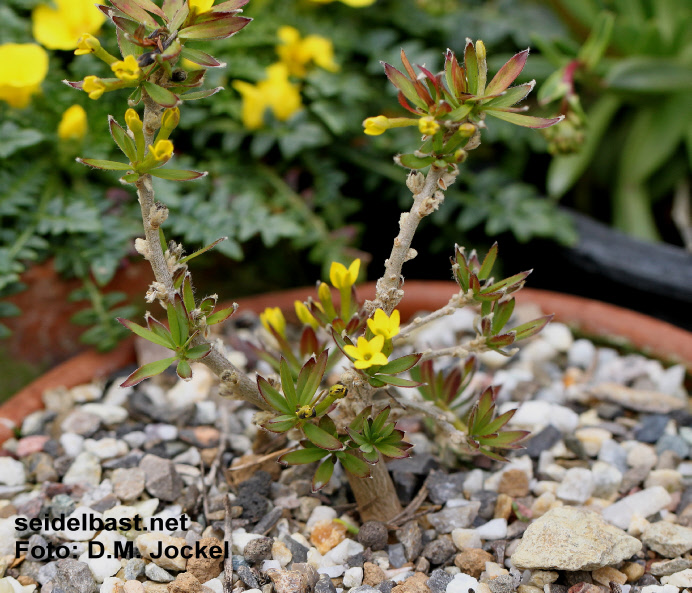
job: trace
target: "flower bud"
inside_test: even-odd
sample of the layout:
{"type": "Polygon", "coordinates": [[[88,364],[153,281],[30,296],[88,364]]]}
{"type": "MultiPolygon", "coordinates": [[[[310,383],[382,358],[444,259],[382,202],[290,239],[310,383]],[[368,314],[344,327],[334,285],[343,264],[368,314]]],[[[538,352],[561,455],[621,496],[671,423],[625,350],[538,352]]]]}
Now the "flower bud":
{"type": "Polygon", "coordinates": [[[143,124],[138,113],[134,109],[130,108],[125,112],[125,121],[127,126],[132,133],[135,134],[142,132],[143,124]]]}
{"type": "Polygon", "coordinates": [[[434,135],[439,130],[440,126],[433,116],[425,116],[418,121],[418,127],[420,132],[425,135],[434,135]]]}
{"type": "Polygon", "coordinates": [[[320,325],[315,318],[303,302],[296,300],[294,304],[297,317],[303,324],[308,325],[315,329],[320,325]]]}
{"type": "Polygon", "coordinates": [[[473,136],[477,129],[475,125],[471,123],[467,122],[459,126],[457,133],[464,137],[469,137],[473,136]]]}
{"type": "Polygon", "coordinates": [[[101,44],[97,38],[90,34],[85,34],[80,37],[78,41],[77,48],[74,52],[75,55],[84,55],[96,52],[97,50],[101,49],[101,44]]]}
{"type": "Polygon", "coordinates": [[[389,121],[387,117],[383,115],[368,118],[363,121],[364,131],[365,135],[379,135],[383,133],[389,128],[389,121]]]}
{"type": "Polygon", "coordinates": [[[168,161],[172,157],[174,148],[173,143],[169,140],[157,140],[154,145],[149,145],[149,150],[154,159],[158,163],[162,163],[168,161]]]}
{"type": "Polygon", "coordinates": [[[174,107],[165,110],[162,114],[160,131],[156,137],[157,141],[162,140],[166,140],[179,123],[180,119],[180,111],[178,107],[174,107]]]}

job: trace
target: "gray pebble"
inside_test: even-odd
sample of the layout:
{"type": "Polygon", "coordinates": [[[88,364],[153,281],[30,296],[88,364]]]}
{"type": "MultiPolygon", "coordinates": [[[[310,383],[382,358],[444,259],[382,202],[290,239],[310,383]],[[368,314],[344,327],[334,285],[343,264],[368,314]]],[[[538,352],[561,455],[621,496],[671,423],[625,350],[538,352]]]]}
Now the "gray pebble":
{"type": "Polygon", "coordinates": [[[404,546],[400,543],[397,544],[389,545],[388,550],[389,559],[390,563],[393,568],[399,568],[404,565],[407,561],[406,554],[405,556],[404,546]]]}
{"type": "Polygon", "coordinates": [[[459,472],[452,474],[448,474],[442,471],[437,471],[433,470],[426,482],[428,490],[428,498],[435,504],[444,504],[450,499],[463,497],[463,484],[466,477],[466,472],[459,472]]]}
{"type": "Polygon", "coordinates": [[[441,569],[435,569],[426,583],[432,593],[445,593],[448,584],[453,580],[453,576],[441,569]]]}
{"type": "Polygon", "coordinates": [[[239,577],[248,587],[253,588],[259,588],[259,582],[256,576],[252,570],[248,567],[240,565],[237,570],[237,573],[239,577]]]}
{"type": "Polygon", "coordinates": [[[139,467],[145,474],[146,490],[153,496],[165,501],[175,501],[180,494],[184,485],[172,461],[154,455],[146,454],[140,462],[139,467]]]}
{"type": "Polygon", "coordinates": [[[145,568],[145,561],[140,558],[131,558],[126,563],[124,571],[124,575],[126,580],[135,580],[139,577],[144,574],[145,568]]]}
{"type": "Polygon", "coordinates": [[[266,559],[271,558],[273,539],[270,537],[263,537],[251,540],[245,546],[243,555],[250,564],[253,564],[266,559]]]}
{"type": "Polygon", "coordinates": [[[535,459],[538,458],[541,452],[549,449],[559,441],[562,437],[561,433],[554,425],[548,425],[539,432],[529,437],[531,439],[526,442],[526,454],[535,459]]]}
{"type": "Polygon", "coordinates": [[[495,578],[490,580],[488,584],[492,592],[493,593],[512,593],[515,589],[514,582],[512,576],[508,574],[500,575],[495,578]]]}
{"type": "Polygon", "coordinates": [[[682,460],[689,456],[690,446],[684,439],[676,435],[664,434],[658,441],[656,444],[656,451],[659,455],[664,451],[671,450],[677,454],[682,460]]]}
{"type": "Polygon", "coordinates": [[[422,535],[421,529],[417,521],[413,520],[407,522],[403,527],[396,531],[397,538],[404,548],[407,561],[411,562],[416,560],[419,556],[423,548],[422,535]]]}
{"type": "Polygon", "coordinates": [[[326,575],[321,575],[318,581],[315,586],[314,593],[336,593],[336,588],[329,577],[326,575]]]}
{"type": "Polygon", "coordinates": [[[54,582],[56,588],[63,589],[65,593],[96,593],[97,586],[89,566],[85,563],[69,558],[57,560],[56,576],[54,582]]]}
{"type": "Polygon", "coordinates": [[[54,580],[57,574],[57,561],[53,561],[42,565],[38,572],[36,580],[42,585],[46,585],[50,581],[54,580]]]}
{"type": "Polygon", "coordinates": [[[456,547],[449,537],[442,537],[426,544],[422,551],[422,556],[428,559],[431,564],[438,565],[443,564],[449,560],[456,552],[456,547]]]}
{"type": "Polygon", "coordinates": [[[384,549],[387,544],[388,536],[388,529],[384,524],[378,521],[367,521],[361,526],[357,536],[358,542],[362,544],[365,547],[375,551],[384,549]]]}
{"type": "Polygon", "coordinates": [[[669,421],[669,417],[667,415],[659,414],[652,414],[641,417],[641,424],[635,429],[634,434],[635,437],[638,441],[648,443],[653,443],[657,442],[664,432],[665,428],[669,421]]]}
{"type": "Polygon", "coordinates": [[[149,579],[153,581],[166,583],[174,581],[175,579],[170,573],[161,567],[153,563],[146,564],[145,569],[145,574],[149,579]]]}
{"type": "Polygon", "coordinates": [[[293,561],[301,563],[307,562],[307,558],[308,548],[304,546],[298,542],[293,538],[289,536],[286,536],[280,539],[288,548],[292,554],[293,561]]]}

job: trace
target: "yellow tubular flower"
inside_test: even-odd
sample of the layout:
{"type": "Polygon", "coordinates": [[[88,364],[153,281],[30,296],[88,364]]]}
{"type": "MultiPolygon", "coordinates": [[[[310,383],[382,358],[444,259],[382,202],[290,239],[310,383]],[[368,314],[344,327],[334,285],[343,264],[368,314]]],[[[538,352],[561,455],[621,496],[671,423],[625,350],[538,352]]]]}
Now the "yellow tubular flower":
{"type": "Polygon", "coordinates": [[[418,122],[418,127],[420,132],[425,135],[434,135],[440,128],[439,123],[431,116],[427,116],[422,118],[418,122]]]}
{"type": "Polygon", "coordinates": [[[79,39],[77,44],[77,48],[74,52],[75,55],[84,55],[92,53],[101,48],[101,44],[97,38],[90,34],[83,34],[79,39]]]}
{"type": "Polygon", "coordinates": [[[373,318],[367,320],[368,327],[375,336],[380,335],[386,340],[390,340],[400,332],[400,314],[398,310],[394,310],[390,316],[387,316],[385,312],[381,309],[377,309],[373,318]]]}
{"type": "Polygon", "coordinates": [[[31,95],[40,92],[40,86],[48,71],[48,53],[37,44],[23,44],[7,43],[0,45],[0,100],[6,101],[10,106],[17,108],[24,108],[29,104],[31,95]]]}
{"type": "Polygon", "coordinates": [[[136,58],[132,55],[128,55],[122,61],[118,61],[112,64],[111,68],[118,78],[126,82],[133,82],[138,80],[142,73],[136,58]]]}
{"type": "Polygon", "coordinates": [[[385,132],[389,127],[389,121],[387,117],[383,115],[368,118],[363,121],[364,131],[365,135],[379,135],[385,132]]]}
{"type": "Polygon", "coordinates": [[[271,328],[273,328],[280,336],[285,337],[286,321],[280,307],[274,307],[272,308],[266,308],[264,312],[260,314],[260,320],[265,329],[271,333],[271,328]]]}
{"type": "Polygon", "coordinates": [[[48,49],[67,50],[78,48],[80,37],[86,34],[93,34],[97,32],[106,19],[105,15],[95,6],[93,0],[54,0],[55,9],[47,4],[39,4],[32,13],[32,30],[34,38],[48,49]]]}
{"type": "Polygon", "coordinates": [[[87,115],[85,110],[79,105],[71,105],[63,114],[58,127],[58,137],[64,140],[79,139],[84,137],[87,131],[87,115]]]}
{"type": "Polygon", "coordinates": [[[307,307],[303,302],[296,300],[294,303],[296,314],[298,318],[303,324],[311,326],[313,329],[317,329],[320,325],[307,307]]]}
{"type": "Polygon", "coordinates": [[[384,336],[378,335],[368,341],[363,337],[358,338],[357,346],[347,345],[343,347],[346,354],[354,359],[354,365],[356,369],[365,369],[377,365],[377,366],[386,364],[388,360],[387,356],[381,352],[384,345],[384,336]]]}
{"type": "Polygon", "coordinates": [[[271,109],[277,119],[281,121],[287,120],[302,107],[300,92],[298,87],[288,80],[289,75],[287,65],[280,63],[276,63],[266,68],[267,78],[254,85],[244,81],[233,81],[233,86],[241,95],[243,100],[241,117],[245,128],[252,130],[262,128],[264,121],[264,114],[267,109],[271,109]]]}
{"type": "Polygon", "coordinates": [[[143,124],[138,113],[133,108],[128,108],[125,114],[125,121],[128,128],[135,134],[142,131],[143,127],[143,124]]]}
{"type": "Polygon", "coordinates": [[[327,38],[317,35],[310,35],[301,40],[299,30],[289,26],[283,26],[276,32],[282,43],[276,47],[276,51],[282,63],[286,65],[290,74],[301,77],[307,74],[306,66],[312,62],[322,68],[331,71],[336,71],[339,67],[334,61],[333,43],[327,38]]]}
{"type": "Polygon", "coordinates": [[[210,11],[214,3],[214,0],[189,0],[189,8],[191,14],[201,14],[210,11]]]}
{"type": "Polygon", "coordinates": [[[99,78],[95,76],[91,75],[85,77],[82,86],[82,90],[88,93],[89,98],[95,100],[100,98],[106,90],[106,86],[104,82],[99,78]]]}
{"type": "Polygon", "coordinates": [[[332,262],[330,269],[330,281],[334,287],[340,290],[350,289],[355,283],[358,276],[360,265],[360,259],[355,259],[350,265],[348,269],[342,264],[338,262],[332,262]]]}
{"type": "Polygon", "coordinates": [[[168,160],[172,157],[174,148],[173,143],[169,140],[157,140],[153,146],[149,144],[149,150],[154,159],[158,162],[164,162],[168,160]]]}

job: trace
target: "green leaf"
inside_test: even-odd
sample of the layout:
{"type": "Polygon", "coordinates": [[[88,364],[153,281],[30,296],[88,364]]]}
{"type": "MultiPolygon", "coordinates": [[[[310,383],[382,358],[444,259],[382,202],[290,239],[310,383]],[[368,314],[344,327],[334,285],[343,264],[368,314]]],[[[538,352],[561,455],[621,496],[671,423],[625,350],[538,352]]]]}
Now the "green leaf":
{"type": "Polygon", "coordinates": [[[211,352],[212,346],[211,344],[201,344],[188,349],[185,354],[185,357],[190,360],[199,360],[207,356],[211,352]]]}
{"type": "Polygon", "coordinates": [[[510,107],[523,100],[533,89],[535,85],[535,81],[531,81],[531,82],[513,87],[504,92],[501,96],[493,98],[482,104],[483,108],[505,108],[510,107]]]}
{"type": "Polygon", "coordinates": [[[330,456],[319,465],[313,477],[312,484],[312,488],[313,492],[317,492],[325,486],[327,485],[333,474],[335,464],[335,460],[330,456]]]}
{"type": "Polygon", "coordinates": [[[258,375],[257,380],[258,389],[261,395],[270,406],[277,411],[284,413],[282,414],[290,415],[295,418],[295,409],[289,406],[285,397],[266,380],[265,378],[258,375]]]}
{"type": "Polygon", "coordinates": [[[328,450],[339,450],[343,449],[343,444],[336,438],[314,424],[307,422],[302,427],[303,432],[308,440],[309,440],[318,447],[328,450]]]}
{"type": "Polygon", "coordinates": [[[376,439],[379,434],[388,418],[391,410],[389,406],[385,406],[373,421],[371,429],[376,439]]]}
{"type": "Polygon", "coordinates": [[[493,78],[487,87],[484,94],[488,95],[501,93],[509,87],[520,74],[524,67],[529,53],[528,49],[514,55],[508,62],[506,62],[493,78]]]}
{"type": "Polygon", "coordinates": [[[226,63],[220,62],[210,55],[202,51],[188,47],[184,47],[181,52],[180,56],[206,68],[225,67],[226,63]]]}
{"type": "Polygon", "coordinates": [[[422,356],[420,353],[414,353],[389,361],[387,364],[380,367],[377,373],[388,374],[397,374],[408,370],[417,364],[422,356]]]}
{"type": "Polygon", "coordinates": [[[222,39],[233,35],[246,26],[252,19],[245,17],[237,16],[226,13],[218,13],[214,14],[210,13],[206,21],[199,24],[192,25],[179,31],[179,37],[182,39],[222,39]]]}
{"type": "Polygon", "coordinates": [[[355,476],[361,478],[365,478],[371,476],[371,469],[369,465],[354,455],[355,454],[338,452],[337,457],[346,471],[355,476]]]}
{"type": "Polygon", "coordinates": [[[285,465],[300,465],[312,463],[318,461],[326,456],[331,454],[322,449],[310,447],[311,448],[304,448],[284,454],[278,458],[278,462],[285,465]]]}
{"type": "Polygon", "coordinates": [[[128,387],[133,386],[148,378],[155,376],[165,371],[176,359],[175,357],[168,358],[152,362],[144,365],[131,374],[121,385],[121,387],[128,387]]]}
{"type": "Polygon", "coordinates": [[[223,322],[224,321],[234,314],[238,307],[237,303],[234,303],[232,307],[226,308],[212,314],[207,317],[207,325],[211,325],[223,322]]]}
{"type": "Polygon", "coordinates": [[[224,90],[224,87],[220,86],[214,88],[184,93],[180,95],[180,99],[184,101],[197,100],[206,98],[224,90]]]}
{"type": "Polygon", "coordinates": [[[161,168],[157,168],[147,172],[151,175],[158,178],[176,181],[186,181],[195,180],[206,176],[208,172],[200,172],[192,170],[185,170],[161,168]]]}
{"type": "Polygon", "coordinates": [[[677,59],[636,56],[619,60],[608,73],[605,79],[605,83],[609,88],[620,91],[660,94],[692,89],[692,69],[689,64],[677,59]]]}
{"type": "Polygon", "coordinates": [[[143,81],[143,88],[151,98],[154,101],[163,107],[172,108],[180,104],[180,98],[168,90],[162,87],[148,81],[143,81]]]}
{"type": "Polygon", "coordinates": [[[288,403],[288,407],[295,410],[298,406],[298,401],[291,371],[285,358],[282,357],[280,363],[280,373],[282,388],[285,398],[288,403]]]}
{"type": "MultiPolygon", "coordinates": [[[[141,5],[142,0],[111,0],[111,4],[126,15],[143,24],[150,29],[157,29],[160,25],[141,5]]],[[[161,12],[160,8],[156,7],[157,11],[161,12]]]]}
{"type": "Polygon", "coordinates": [[[306,405],[310,403],[321,383],[325,372],[328,359],[328,353],[325,349],[317,358],[311,357],[301,370],[297,384],[297,397],[300,405],[306,405]]]}
{"type": "Polygon", "coordinates": [[[471,40],[467,39],[464,56],[464,66],[466,69],[466,76],[468,84],[468,92],[473,95],[479,94],[479,73],[478,62],[475,48],[471,40]]]}
{"type": "Polygon", "coordinates": [[[125,131],[115,120],[111,115],[108,119],[109,123],[109,127],[111,135],[122,152],[127,156],[131,163],[137,160],[136,150],[134,142],[125,131]]]}
{"type": "Polygon", "coordinates": [[[113,170],[128,171],[132,169],[131,165],[128,163],[123,163],[107,160],[84,158],[76,158],[77,162],[87,165],[93,168],[105,170],[113,170]]]}
{"type": "Polygon", "coordinates": [[[39,130],[33,129],[23,129],[13,122],[5,121],[0,127],[0,138],[2,138],[2,142],[0,142],[0,158],[6,158],[10,156],[21,149],[36,145],[44,139],[44,135],[39,130]]]}
{"type": "Polygon", "coordinates": [[[134,173],[130,173],[123,175],[120,179],[120,181],[124,183],[134,183],[139,179],[140,175],[141,174],[137,173],[132,172],[134,173]]]}
{"type": "Polygon", "coordinates": [[[184,360],[180,360],[176,368],[177,375],[184,380],[188,380],[192,378],[192,372],[191,367],[188,361],[184,360]]]}
{"type": "Polygon", "coordinates": [[[561,116],[553,118],[543,118],[525,115],[513,112],[492,109],[488,109],[484,111],[489,115],[510,123],[524,127],[537,129],[549,127],[563,120],[565,116],[561,116]]]}
{"type": "Polygon", "coordinates": [[[382,455],[393,458],[398,459],[409,457],[410,454],[408,450],[413,447],[408,443],[406,448],[382,443],[376,443],[375,447],[382,455]]]}
{"type": "Polygon", "coordinates": [[[392,385],[400,387],[417,387],[421,384],[419,382],[398,377],[389,375],[383,375],[377,374],[371,378],[371,385],[373,380],[386,384],[392,385]]]}
{"type": "Polygon", "coordinates": [[[431,156],[422,158],[418,157],[411,153],[407,154],[402,154],[395,158],[395,161],[402,166],[411,169],[420,169],[430,165],[435,161],[435,156],[431,156]]]}
{"type": "Polygon", "coordinates": [[[511,331],[516,333],[516,341],[522,340],[537,334],[551,321],[554,316],[552,314],[528,322],[514,328],[511,331]]]}
{"type": "Polygon", "coordinates": [[[134,333],[143,338],[151,342],[174,350],[176,345],[172,340],[168,340],[165,336],[143,327],[129,320],[121,318],[117,318],[117,321],[134,333]]]}
{"type": "Polygon", "coordinates": [[[581,48],[576,58],[583,64],[587,71],[592,71],[600,61],[610,43],[615,17],[613,13],[604,10],[598,16],[595,22],[592,26],[589,36],[581,48]]]}
{"type": "Polygon", "coordinates": [[[265,422],[262,426],[267,430],[278,433],[283,433],[295,427],[298,422],[296,415],[282,415],[265,422]]]}

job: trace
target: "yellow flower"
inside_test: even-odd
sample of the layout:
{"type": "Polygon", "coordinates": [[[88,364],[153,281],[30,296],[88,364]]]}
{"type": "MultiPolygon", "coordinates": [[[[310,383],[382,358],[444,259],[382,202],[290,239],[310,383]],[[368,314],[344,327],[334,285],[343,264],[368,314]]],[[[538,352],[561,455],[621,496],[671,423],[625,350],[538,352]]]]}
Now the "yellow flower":
{"type": "Polygon", "coordinates": [[[250,130],[262,128],[264,114],[267,109],[271,109],[278,120],[283,121],[287,120],[302,107],[299,88],[288,80],[288,69],[286,65],[281,63],[276,63],[266,68],[267,78],[254,85],[244,81],[234,81],[233,86],[241,95],[243,100],[241,117],[245,127],[250,130]]]}
{"type": "Polygon", "coordinates": [[[354,365],[356,369],[365,369],[377,365],[383,365],[387,363],[388,359],[386,355],[381,352],[384,345],[384,336],[378,335],[368,341],[363,337],[358,338],[357,346],[349,345],[344,346],[344,350],[346,354],[354,359],[354,365]]]}
{"type": "Polygon", "coordinates": [[[301,40],[299,30],[289,26],[283,26],[276,32],[282,44],[275,47],[281,61],[288,67],[289,73],[296,76],[303,77],[307,74],[306,66],[311,62],[322,68],[333,72],[338,70],[338,66],[334,61],[334,53],[332,41],[319,35],[310,35],[301,40]]]}
{"type": "Polygon", "coordinates": [[[389,121],[387,117],[383,115],[380,115],[375,117],[369,117],[363,121],[364,131],[365,135],[379,135],[385,132],[389,127],[389,121]]]}
{"type": "Polygon", "coordinates": [[[201,14],[210,11],[214,3],[214,0],[189,0],[189,8],[191,14],[201,14]]]}
{"type": "Polygon", "coordinates": [[[85,77],[82,86],[82,90],[88,93],[89,98],[96,100],[102,96],[106,89],[105,83],[99,78],[95,76],[91,75],[85,77]]]}
{"type": "Polygon", "coordinates": [[[422,118],[418,120],[418,127],[420,132],[425,135],[433,135],[439,130],[440,126],[438,122],[431,116],[427,116],[422,118]]]}
{"type": "MultiPolygon", "coordinates": [[[[369,6],[373,4],[377,0],[340,0],[345,4],[351,7],[358,8],[369,6]]],[[[334,0],[312,0],[312,2],[320,4],[325,4],[330,3],[334,0]]]]}
{"type": "Polygon", "coordinates": [[[348,269],[342,264],[338,262],[332,262],[330,269],[330,280],[333,286],[341,291],[342,290],[349,290],[357,280],[360,266],[360,259],[355,259],[350,265],[348,269]]]}
{"type": "Polygon", "coordinates": [[[92,34],[98,31],[107,17],[95,6],[93,0],[54,0],[55,8],[45,4],[37,5],[32,14],[32,21],[33,35],[36,40],[48,49],[68,50],[77,48],[80,37],[85,34],[92,34]]]}
{"type": "Polygon", "coordinates": [[[158,162],[164,162],[168,160],[172,157],[174,148],[173,143],[169,140],[157,140],[153,146],[149,144],[149,150],[154,159],[158,162]]]}
{"type": "Polygon", "coordinates": [[[382,336],[384,339],[389,340],[398,334],[400,330],[400,314],[398,310],[394,310],[390,316],[387,316],[385,312],[381,309],[377,309],[373,318],[367,320],[367,325],[373,334],[382,336]]]}
{"type": "Polygon", "coordinates": [[[37,44],[23,44],[7,43],[0,45],[0,100],[4,100],[11,106],[17,108],[26,107],[29,103],[31,95],[40,91],[40,85],[48,72],[48,53],[37,44]]]}
{"type": "Polygon", "coordinates": [[[272,328],[281,336],[285,337],[286,321],[280,307],[274,307],[272,308],[266,308],[264,312],[260,314],[260,320],[263,326],[271,333],[272,328]]]}
{"type": "Polygon", "coordinates": [[[128,108],[125,114],[125,121],[128,128],[135,134],[142,131],[143,127],[143,124],[138,113],[133,108],[128,108]]]}
{"type": "Polygon", "coordinates": [[[101,48],[101,44],[97,38],[90,34],[83,34],[79,39],[77,44],[77,48],[74,52],[75,55],[84,55],[92,53],[97,50],[101,48]]]}
{"type": "Polygon", "coordinates": [[[79,105],[71,105],[63,114],[58,127],[58,136],[62,139],[66,140],[71,139],[80,139],[84,137],[87,131],[87,115],[85,110],[79,105]]]}
{"type": "Polygon", "coordinates": [[[130,54],[124,58],[124,60],[115,62],[110,67],[118,78],[126,82],[132,82],[137,81],[140,77],[142,72],[136,58],[130,54]]]}
{"type": "Polygon", "coordinates": [[[303,302],[296,300],[294,303],[296,314],[298,318],[303,324],[311,326],[314,330],[315,329],[320,326],[318,322],[303,302]]]}

